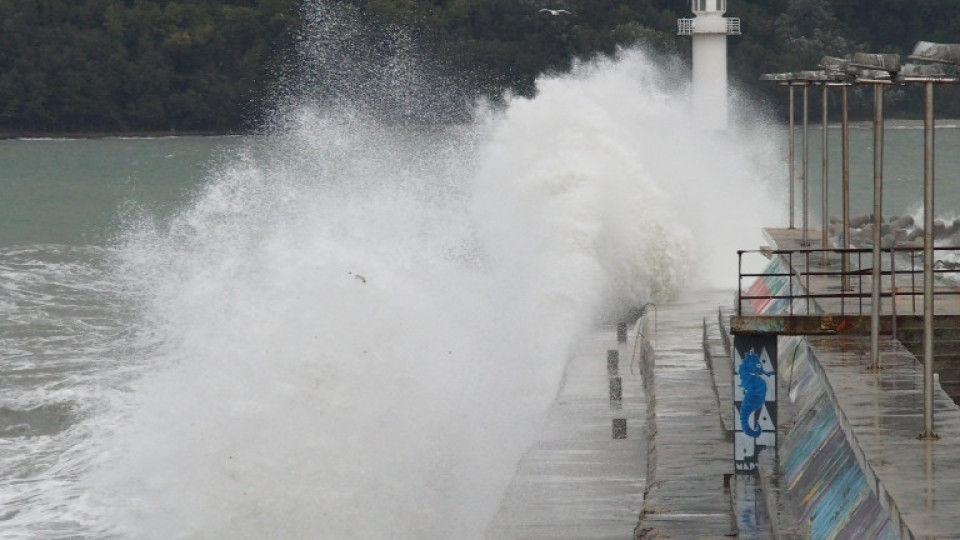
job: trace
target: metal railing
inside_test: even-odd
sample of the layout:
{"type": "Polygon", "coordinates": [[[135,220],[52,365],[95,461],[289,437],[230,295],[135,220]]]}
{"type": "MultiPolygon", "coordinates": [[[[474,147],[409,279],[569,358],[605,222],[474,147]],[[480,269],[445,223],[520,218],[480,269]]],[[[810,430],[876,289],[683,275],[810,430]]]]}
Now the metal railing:
{"type": "MultiPolygon", "coordinates": [[[[695,19],[689,18],[677,19],[677,36],[689,36],[694,34],[697,29],[695,19]]],[[[739,18],[723,18],[725,26],[725,33],[728,35],[741,35],[741,22],[739,18]]],[[[713,28],[714,32],[707,33],[721,33],[723,29],[713,28]]],[[[709,25],[703,29],[711,27],[709,25]]]]}
{"type": "Polygon", "coordinates": [[[741,35],[741,26],[739,18],[726,18],[727,24],[727,35],[741,35]]]}
{"type": "MultiPolygon", "coordinates": [[[[807,313],[817,311],[840,315],[864,315],[870,312],[872,261],[872,249],[846,249],[744,250],[738,251],[737,315],[745,315],[745,301],[751,308],[747,313],[754,313],[754,305],[780,300],[789,304],[788,315],[795,315],[794,310],[800,307],[807,313]],[[785,267],[782,272],[743,272],[743,256],[758,254],[772,260],[779,257],[785,267]],[[780,284],[776,291],[751,291],[759,279],[775,281],[780,284]],[[744,292],[744,280],[749,280],[748,289],[744,292]],[[845,255],[848,264],[840,264],[845,255]]],[[[904,312],[921,313],[923,300],[923,248],[890,248],[881,250],[880,293],[880,311],[896,315],[898,307],[904,312]],[[883,308],[885,299],[890,307],[886,312],[883,308]]],[[[960,253],[960,246],[934,248],[936,262],[933,269],[935,297],[953,296],[960,298],[960,263],[947,262],[936,254],[960,253]]],[[[949,311],[960,310],[959,301],[956,308],[949,311]]]]}

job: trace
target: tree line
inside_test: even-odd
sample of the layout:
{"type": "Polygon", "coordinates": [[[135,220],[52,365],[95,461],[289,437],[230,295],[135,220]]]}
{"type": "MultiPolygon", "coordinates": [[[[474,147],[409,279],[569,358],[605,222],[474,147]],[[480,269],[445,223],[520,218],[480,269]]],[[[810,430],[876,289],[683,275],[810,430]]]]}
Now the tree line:
{"type": "MultiPolygon", "coordinates": [[[[297,57],[298,44],[315,11],[345,9],[383,31],[408,36],[433,59],[430,65],[461,82],[469,97],[497,97],[506,91],[531,96],[538,74],[568,70],[574,60],[615,54],[619,47],[641,45],[653,54],[690,59],[691,39],[676,36],[676,19],[691,17],[688,0],[333,0],[327,2],[287,0],[0,0],[0,132],[136,131],[240,131],[255,125],[262,106],[277,91],[278,81],[297,57]],[[541,9],[563,9],[570,13],[552,16],[541,9]]],[[[960,35],[960,3],[956,0],[887,0],[882,6],[867,0],[729,0],[727,16],[741,18],[744,35],[728,38],[730,80],[777,111],[786,111],[786,91],[757,79],[761,73],[814,69],[823,55],[841,56],[857,51],[909,53],[916,41],[957,42],[960,35]]],[[[895,87],[888,92],[887,114],[918,117],[922,110],[920,91],[895,87]]],[[[938,90],[937,115],[960,117],[960,94],[954,87],[938,90]]],[[[854,88],[853,117],[868,118],[872,107],[867,90],[854,88]]],[[[311,85],[350,92],[322,74],[309,78],[311,85]]],[[[438,120],[458,118],[454,111],[438,120]]],[[[811,94],[814,108],[818,92],[811,94]]]]}
{"type": "Polygon", "coordinates": [[[298,23],[296,0],[168,1],[124,0],[0,0],[0,129],[19,132],[44,131],[240,130],[268,81],[276,53],[288,44],[298,23]]]}

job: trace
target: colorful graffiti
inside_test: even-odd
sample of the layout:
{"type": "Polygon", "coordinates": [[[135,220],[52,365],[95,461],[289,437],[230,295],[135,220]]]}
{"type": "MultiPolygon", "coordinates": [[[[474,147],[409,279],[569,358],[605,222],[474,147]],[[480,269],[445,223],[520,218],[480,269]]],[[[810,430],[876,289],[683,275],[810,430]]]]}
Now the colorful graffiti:
{"type": "Polygon", "coordinates": [[[735,418],[739,419],[735,426],[735,468],[738,473],[749,474],[757,474],[758,452],[765,447],[775,447],[777,441],[776,424],[777,402],[776,366],[777,358],[777,337],[766,335],[737,335],[734,339],[735,361],[738,368],[734,376],[734,398],[735,418]]]}

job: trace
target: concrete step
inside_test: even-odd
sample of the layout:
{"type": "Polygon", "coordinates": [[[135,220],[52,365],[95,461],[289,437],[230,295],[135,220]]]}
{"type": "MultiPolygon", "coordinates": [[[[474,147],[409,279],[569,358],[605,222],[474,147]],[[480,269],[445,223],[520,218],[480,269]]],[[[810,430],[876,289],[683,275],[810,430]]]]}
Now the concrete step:
{"type": "MultiPolygon", "coordinates": [[[[939,341],[934,338],[934,356],[952,356],[960,355],[960,341],[939,341]]],[[[906,348],[915,354],[918,358],[922,356],[923,348],[923,339],[909,340],[898,339],[906,348]]]]}
{"type": "MultiPolygon", "coordinates": [[[[951,327],[947,328],[939,327],[933,327],[933,335],[936,340],[941,340],[960,343],[960,328],[951,327]]],[[[916,328],[914,327],[902,327],[898,325],[896,335],[902,341],[918,341],[922,340],[924,333],[923,327],[916,328]]]]}
{"type": "Polygon", "coordinates": [[[958,399],[952,396],[960,396],[960,381],[947,381],[941,380],[940,383],[941,388],[956,402],[958,399]]]}
{"type": "Polygon", "coordinates": [[[727,354],[729,355],[732,348],[732,337],[730,333],[730,317],[737,313],[733,307],[721,306],[718,310],[718,322],[721,335],[727,354]]]}
{"type": "MultiPolygon", "coordinates": [[[[955,383],[960,382],[960,340],[956,341],[937,339],[935,330],[934,349],[934,371],[938,376],[941,386],[954,402],[960,403],[960,387],[955,383]]],[[[900,343],[915,356],[918,362],[923,362],[924,346],[922,339],[907,340],[899,339],[900,343]]]]}
{"type": "Polygon", "coordinates": [[[732,362],[728,350],[723,343],[720,324],[708,318],[704,320],[704,355],[712,376],[714,389],[717,397],[721,422],[725,435],[732,438],[735,427],[735,418],[733,407],[725,405],[732,403],[733,389],[733,373],[732,362]]]}
{"type": "MultiPolygon", "coordinates": [[[[936,329],[960,329],[960,316],[953,314],[934,315],[931,326],[936,329]]],[[[897,316],[897,325],[898,329],[922,329],[925,323],[923,315],[901,315],[897,316]]]]}
{"type": "MultiPolygon", "coordinates": [[[[942,347],[935,344],[934,349],[934,359],[935,369],[938,367],[947,368],[953,366],[960,366],[960,349],[954,351],[949,349],[949,347],[942,347]]],[[[900,343],[915,356],[918,362],[922,362],[924,355],[923,346],[922,342],[901,342],[900,343]]],[[[958,347],[960,347],[960,343],[957,343],[958,347]]]]}

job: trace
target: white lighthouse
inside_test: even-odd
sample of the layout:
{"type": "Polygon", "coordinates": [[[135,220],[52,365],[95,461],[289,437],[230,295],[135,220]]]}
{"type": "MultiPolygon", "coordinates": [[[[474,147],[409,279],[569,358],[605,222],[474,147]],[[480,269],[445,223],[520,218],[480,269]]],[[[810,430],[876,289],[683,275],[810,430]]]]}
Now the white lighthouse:
{"type": "Polygon", "coordinates": [[[727,0],[691,0],[691,6],[695,19],[678,19],[678,35],[691,35],[693,40],[692,47],[692,63],[693,103],[694,111],[702,126],[708,129],[723,130],[727,128],[727,66],[726,35],[740,35],[740,18],[724,18],[727,0]]]}

